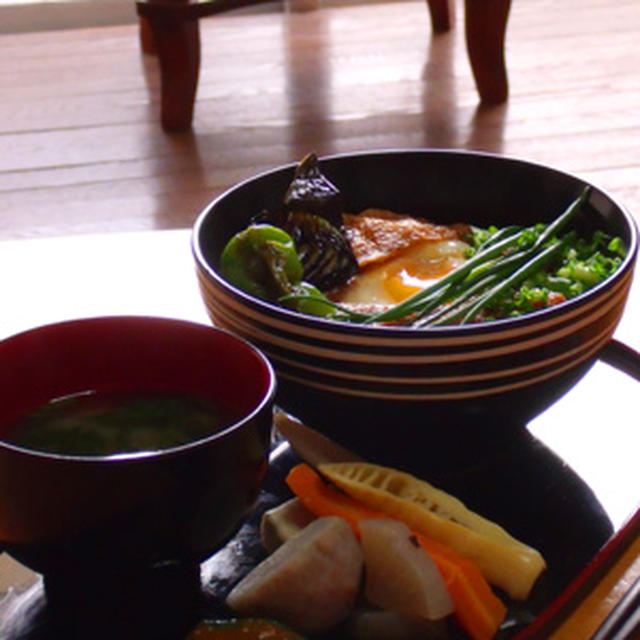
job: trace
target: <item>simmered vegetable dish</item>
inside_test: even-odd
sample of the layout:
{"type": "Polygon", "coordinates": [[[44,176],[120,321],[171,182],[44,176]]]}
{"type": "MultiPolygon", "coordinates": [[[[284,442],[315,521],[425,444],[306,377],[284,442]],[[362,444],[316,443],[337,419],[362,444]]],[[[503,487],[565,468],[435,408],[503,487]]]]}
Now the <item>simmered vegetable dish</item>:
{"type": "Polygon", "coordinates": [[[463,223],[446,226],[390,211],[370,209],[354,214],[343,211],[340,191],[321,174],[315,154],[310,154],[299,165],[279,211],[258,213],[247,228],[233,236],[219,258],[222,275],[235,286],[259,298],[311,315],[363,324],[398,324],[419,327],[473,323],[517,316],[567,301],[601,282],[615,272],[627,252],[622,240],[598,230],[588,238],[580,236],[570,225],[583,208],[589,194],[588,188],[549,224],[479,228],[463,223]]]}
{"type": "Polygon", "coordinates": [[[316,470],[304,462],[292,467],[285,481],[295,497],[262,515],[261,541],[269,555],[234,586],[225,601],[235,615],[274,619],[309,637],[401,640],[446,639],[465,636],[473,640],[492,640],[508,613],[504,600],[525,601],[547,565],[539,551],[514,537],[498,524],[473,511],[455,497],[414,476],[391,468],[363,462],[320,463],[316,470]]]}

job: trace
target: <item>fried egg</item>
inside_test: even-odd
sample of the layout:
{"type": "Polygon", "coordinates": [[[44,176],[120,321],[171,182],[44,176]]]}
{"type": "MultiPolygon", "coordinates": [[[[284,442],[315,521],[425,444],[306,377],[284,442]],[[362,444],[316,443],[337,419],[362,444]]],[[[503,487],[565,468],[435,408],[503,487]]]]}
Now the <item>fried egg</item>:
{"type": "Polygon", "coordinates": [[[466,259],[469,245],[460,240],[448,239],[437,241],[425,241],[414,244],[384,262],[372,264],[365,268],[331,297],[338,302],[359,307],[392,306],[414,295],[462,264],[466,259]]]}

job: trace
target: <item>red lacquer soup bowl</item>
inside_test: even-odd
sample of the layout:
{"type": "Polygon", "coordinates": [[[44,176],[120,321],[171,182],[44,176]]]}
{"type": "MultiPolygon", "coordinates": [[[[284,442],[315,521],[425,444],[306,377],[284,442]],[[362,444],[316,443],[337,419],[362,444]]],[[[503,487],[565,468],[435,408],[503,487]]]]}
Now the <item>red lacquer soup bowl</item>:
{"type": "Polygon", "coordinates": [[[233,534],[253,505],[266,472],[275,385],[273,370],[265,357],[248,343],[226,332],[203,325],[174,320],[139,317],[110,317],[76,320],[34,329],[0,342],[0,388],[4,397],[0,408],[0,546],[29,567],[45,574],[45,582],[88,571],[104,575],[124,570],[132,571],[173,564],[197,565],[233,534]],[[87,391],[108,392],[184,393],[209,399],[223,409],[226,419],[221,428],[194,441],[159,450],[129,452],[110,456],[47,453],[7,443],[11,426],[21,416],[52,399],[87,391]]]}

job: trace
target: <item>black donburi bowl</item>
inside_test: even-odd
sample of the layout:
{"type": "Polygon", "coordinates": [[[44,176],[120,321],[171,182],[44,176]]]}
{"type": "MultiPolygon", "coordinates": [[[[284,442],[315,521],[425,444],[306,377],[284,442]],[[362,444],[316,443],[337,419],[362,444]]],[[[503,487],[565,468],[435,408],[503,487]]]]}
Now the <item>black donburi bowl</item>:
{"type": "MultiPolygon", "coordinates": [[[[247,180],[218,197],[201,213],[194,228],[192,241],[202,295],[213,322],[246,338],[265,352],[274,364],[279,382],[278,403],[313,426],[368,456],[376,446],[420,449],[438,439],[459,439],[462,430],[482,433],[527,422],[561,396],[590,368],[602,348],[608,343],[621,316],[630,286],[637,253],[638,232],[628,211],[595,185],[577,225],[585,233],[597,228],[622,237],[629,251],[617,273],[590,291],[563,304],[521,317],[471,325],[424,329],[383,326],[359,326],[303,315],[257,299],[229,284],[218,271],[220,253],[231,236],[245,227],[251,217],[262,210],[278,208],[294,172],[291,164],[247,180]]],[[[321,171],[341,190],[348,211],[356,213],[370,206],[423,217],[438,223],[466,222],[480,225],[530,224],[552,220],[581,193],[586,183],[578,177],[530,162],[474,152],[418,150],[396,150],[332,156],[320,160],[321,171]]]]}

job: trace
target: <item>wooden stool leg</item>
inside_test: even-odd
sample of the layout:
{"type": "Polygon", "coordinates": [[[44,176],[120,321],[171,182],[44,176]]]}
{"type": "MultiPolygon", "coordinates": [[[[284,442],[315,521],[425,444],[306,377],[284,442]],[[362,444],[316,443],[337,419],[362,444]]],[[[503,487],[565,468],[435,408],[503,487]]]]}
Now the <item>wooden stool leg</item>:
{"type": "Polygon", "coordinates": [[[452,28],[454,19],[454,6],[450,0],[427,0],[428,5],[431,18],[432,28],[435,33],[442,33],[448,31],[452,28]]]}
{"type": "Polygon", "coordinates": [[[170,132],[179,132],[191,129],[200,65],[200,41],[199,24],[197,19],[183,19],[176,15],[170,20],[149,17],[153,42],[159,58],[161,77],[161,122],[164,129],[170,132]]]}
{"type": "Polygon", "coordinates": [[[153,40],[153,35],[151,26],[147,17],[139,16],[139,32],[140,46],[143,53],[148,54],[156,54],[155,44],[153,40]]]}
{"type": "Polygon", "coordinates": [[[507,99],[508,91],[508,80],[504,53],[505,33],[511,0],[465,0],[465,27],[467,47],[469,57],[477,88],[482,102],[488,104],[495,104],[503,102],[507,99]]]}

